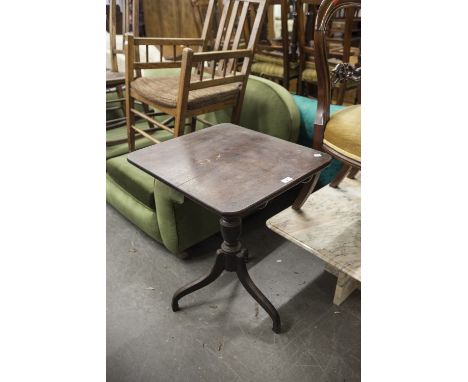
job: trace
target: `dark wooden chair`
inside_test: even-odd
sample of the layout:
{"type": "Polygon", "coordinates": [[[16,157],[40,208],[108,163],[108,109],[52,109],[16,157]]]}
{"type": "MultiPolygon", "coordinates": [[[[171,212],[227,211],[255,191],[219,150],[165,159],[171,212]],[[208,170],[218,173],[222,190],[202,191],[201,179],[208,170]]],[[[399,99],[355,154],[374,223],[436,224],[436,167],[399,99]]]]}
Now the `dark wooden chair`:
{"type": "MultiPolygon", "coordinates": [[[[360,10],[346,9],[342,9],[334,15],[326,36],[326,44],[330,69],[341,63],[347,63],[354,61],[360,63],[360,10]]],[[[314,40],[314,30],[318,9],[322,1],[320,0],[297,0],[298,36],[300,57],[299,64],[299,73],[297,93],[303,95],[310,93],[309,89],[317,86],[317,75],[314,57],[315,53],[314,40]]],[[[345,93],[359,87],[355,83],[347,81],[334,85],[336,104],[342,105],[344,101],[345,93]]],[[[356,98],[354,102],[359,102],[358,96],[360,96],[359,88],[356,92],[356,98]]]]}
{"type": "Polygon", "coordinates": [[[201,114],[232,107],[232,123],[238,123],[247,81],[250,71],[254,48],[258,38],[258,32],[265,14],[266,0],[224,0],[220,21],[213,47],[214,51],[207,52],[208,36],[213,20],[216,0],[209,1],[201,38],[138,38],[128,33],[125,47],[126,61],[126,93],[127,127],[129,150],[134,152],[136,136],[146,138],[155,143],[161,142],[152,136],[152,131],[145,131],[135,126],[135,118],[139,116],[153,125],[153,132],[162,129],[171,133],[176,137],[184,134],[186,127],[186,119],[189,118],[188,131],[194,131],[197,119],[202,123],[210,125],[207,121],[196,118],[201,114]],[[173,48],[173,61],[163,62],[161,57],[160,62],[141,62],[135,59],[135,51],[141,46],[158,45],[162,52],[165,45],[173,48]],[[250,5],[256,8],[256,14],[246,50],[238,49],[250,5]],[[146,77],[139,76],[134,70],[180,68],[180,74],[176,76],[146,77]],[[135,109],[135,101],[139,101],[163,114],[169,117],[161,122],[146,113],[135,109]],[[176,57],[176,46],[184,47],[181,60],[176,57]],[[243,64],[239,73],[237,62],[243,58],[243,64]],[[198,47],[198,52],[194,52],[190,47],[198,47]]]}
{"type": "Polygon", "coordinates": [[[293,18],[293,31],[291,34],[288,29],[288,20],[291,8],[294,2],[290,0],[270,0],[267,21],[263,27],[263,33],[261,33],[259,42],[255,50],[254,63],[252,66],[252,73],[275,81],[279,81],[285,88],[289,89],[290,80],[298,77],[297,47],[296,42],[296,17],[293,18]],[[276,39],[275,32],[275,22],[274,7],[280,7],[280,36],[276,39]]]}
{"type": "MultiPolygon", "coordinates": [[[[361,105],[354,105],[346,107],[330,116],[332,82],[337,83],[344,80],[355,81],[360,81],[360,68],[356,69],[350,64],[342,63],[335,69],[331,77],[328,59],[327,37],[334,13],[342,9],[355,9],[361,7],[361,0],[323,0],[318,8],[314,31],[315,64],[317,73],[318,99],[316,117],[314,125],[313,148],[327,153],[343,163],[343,168],[329,185],[336,188],[350,170],[357,171],[361,169],[361,105]]],[[[300,208],[313,190],[315,183],[310,186],[304,186],[294,203],[294,208],[300,208]]]]}

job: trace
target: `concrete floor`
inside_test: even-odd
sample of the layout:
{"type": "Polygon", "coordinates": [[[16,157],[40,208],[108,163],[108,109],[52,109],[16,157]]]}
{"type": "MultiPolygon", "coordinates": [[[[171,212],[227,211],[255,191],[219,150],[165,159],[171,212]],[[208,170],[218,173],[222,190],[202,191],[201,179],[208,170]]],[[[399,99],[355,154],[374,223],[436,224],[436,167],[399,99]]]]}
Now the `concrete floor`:
{"type": "Polygon", "coordinates": [[[309,253],[272,232],[264,225],[267,219],[287,206],[291,198],[286,195],[245,221],[242,241],[252,258],[248,265],[250,276],[279,311],[284,331],[279,335],[272,332],[272,321],[243,288],[233,273],[225,273],[211,285],[180,300],[181,311],[174,314],[170,308],[172,293],[181,286],[204,274],[211,268],[215,252],[221,241],[220,235],[215,235],[194,248],[194,254],[189,260],[180,260],[130,223],[108,204],[107,209],[107,382],[144,382],[221,381],[225,382],[256,381],[360,381],[360,292],[356,291],[339,307],[332,304],[336,278],[324,271],[324,264],[309,253]]]}

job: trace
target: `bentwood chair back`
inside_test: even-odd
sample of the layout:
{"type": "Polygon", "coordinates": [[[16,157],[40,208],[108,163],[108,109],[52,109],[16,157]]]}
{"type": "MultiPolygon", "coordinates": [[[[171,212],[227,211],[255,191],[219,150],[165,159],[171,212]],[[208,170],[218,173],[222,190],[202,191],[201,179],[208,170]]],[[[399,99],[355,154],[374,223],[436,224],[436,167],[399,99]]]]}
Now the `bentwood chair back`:
{"type": "MultiPolygon", "coordinates": [[[[343,163],[342,169],[330,184],[331,187],[338,187],[339,183],[347,175],[350,170],[361,170],[361,105],[355,105],[344,108],[330,116],[330,111],[332,84],[328,59],[328,51],[326,38],[329,32],[329,28],[335,12],[344,9],[361,7],[361,0],[323,0],[318,8],[314,31],[314,52],[317,75],[318,93],[316,117],[314,125],[312,148],[326,152],[343,163]]],[[[360,69],[356,70],[348,63],[340,63],[334,70],[332,77],[334,82],[344,79],[360,80],[360,69]]],[[[315,180],[303,186],[293,204],[293,209],[300,209],[316,186],[317,176],[315,180]]]]}
{"type": "Polygon", "coordinates": [[[129,34],[125,44],[126,64],[126,87],[127,127],[129,150],[135,150],[135,139],[143,137],[155,143],[161,142],[152,136],[155,131],[166,130],[176,137],[184,134],[186,127],[186,119],[189,118],[188,131],[193,132],[197,120],[208,125],[207,121],[196,118],[201,114],[231,107],[232,111],[231,119],[233,123],[238,123],[254,50],[265,13],[267,0],[224,0],[218,28],[213,44],[213,51],[207,52],[209,41],[209,33],[211,29],[217,0],[209,0],[201,38],[139,38],[129,34]],[[172,48],[173,56],[171,62],[162,62],[162,56],[158,62],[149,62],[147,55],[145,63],[136,59],[135,52],[140,46],[158,45],[161,51],[166,47],[172,48]],[[179,75],[151,77],[140,76],[135,70],[156,69],[168,68],[180,68],[179,75]],[[245,49],[238,49],[251,6],[256,10],[251,33],[245,49]],[[151,116],[134,108],[135,101],[139,101],[156,110],[151,116]],[[137,116],[153,124],[153,129],[145,131],[134,125],[137,116]],[[177,58],[176,52],[178,46],[183,46],[182,59],[177,58]],[[153,117],[167,114],[168,118],[162,121],[153,117]],[[240,70],[238,64],[241,60],[242,64],[240,70]],[[198,48],[196,53],[191,47],[198,48]]]}
{"type": "MultiPolygon", "coordinates": [[[[319,7],[315,27],[314,41],[315,53],[315,61],[317,73],[318,95],[317,111],[314,126],[313,148],[325,151],[344,164],[343,169],[331,184],[332,187],[337,187],[339,183],[351,169],[360,171],[361,165],[361,105],[348,106],[330,116],[330,110],[332,83],[328,61],[328,53],[326,37],[335,12],[342,9],[349,10],[351,14],[361,7],[361,0],[324,0],[319,7]]],[[[334,71],[332,76],[335,83],[349,81],[360,82],[360,68],[357,70],[349,64],[340,63],[334,71]]]]}
{"type": "MultiPolygon", "coordinates": [[[[360,58],[360,9],[352,8],[343,8],[334,14],[326,35],[326,45],[328,52],[328,58],[330,67],[335,67],[339,62],[347,63],[360,58]]],[[[299,65],[299,75],[297,93],[303,95],[307,94],[305,85],[317,86],[317,75],[314,58],[315,54],[314,43],[314,30],[318,9],[322,1],[320,0],[297,0],[298,27],[298,35],[300,56],[299,65]]],[[[335,86],[336,93],[336,104],[342,105],[344,101],[345,92],[352,89],[356,88],[356,85],[350,82],[344,82],[335,86]]]]}

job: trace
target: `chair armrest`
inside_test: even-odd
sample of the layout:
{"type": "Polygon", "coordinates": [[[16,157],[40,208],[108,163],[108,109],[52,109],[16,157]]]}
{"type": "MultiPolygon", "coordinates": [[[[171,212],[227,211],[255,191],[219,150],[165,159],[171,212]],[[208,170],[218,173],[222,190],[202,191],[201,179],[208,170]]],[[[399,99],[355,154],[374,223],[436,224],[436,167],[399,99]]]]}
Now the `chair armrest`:
{"type": "Polygon", "coordinates": [[[243,58],[246,57],[250,58],[254,55],[252,49],[237,49],[239,50],[221,51],[201,52],[193,54],[192,63],[199,63],[205,61],[215,61],[227,59],[243,58]]]}
{"type": "MultiPolygon", "coordinates": [[[[247,58],[251,60],[253,56],[253,49],[242,49],[226,51],[218,51],[194,53],[191,49],[185,47],[183,54],[187,63],[185,68],[181,72],[181,80],[188,84],[188,90],[191,91],[221,85],[237,82],[241,82],[245,84],[248,77],[246,66],[240,72],[236,72],[237,62],[239,58],[247,58]],[[198,66],[199,70],[198,80],[194,80],[187,75],[189,67],[198,66]],[[205,69],[205,61],[209,64],[207,70],[211,72],[211,78],[206,78],[202,75],[205,69]],[[234,73],[231,72],[234,68],[234,73]]],[[[181,61],[184,63],[184,59],[181,61]]]]}
{"type": "Polygon", "coordinates": [[[128,51],[133,53],[135,47],[146,46],[146,62],[139,60],[139,56],[133,55],[130,56],[129,65],[128,69],[131,70],[152,69],[175,68],[180,68],[181,64],[180,59],[177,59],[176,52],[176,47],[181,46],[185,47],[190,46],[203,46],[205,40],[201,38],[172,38],[134,37],[132,33],[126,33],[126,48],[128,45],[128,51]],[[148,48],[150,45],[159,46],[160,56],[159,62],[148,62],[148,48]],[[170,61],[163,62],[163,46],[172,46],[173,50],[173,59],[170,61]]]}
{"type": "Polygon", "coordinates": [[[133,40],[135,45],[158,45],[162,46],[166,45],[195,46],[201,46],[204,44],[205,40],[201,38],[166,38],[138,37],[134,37],[133,40]]]}

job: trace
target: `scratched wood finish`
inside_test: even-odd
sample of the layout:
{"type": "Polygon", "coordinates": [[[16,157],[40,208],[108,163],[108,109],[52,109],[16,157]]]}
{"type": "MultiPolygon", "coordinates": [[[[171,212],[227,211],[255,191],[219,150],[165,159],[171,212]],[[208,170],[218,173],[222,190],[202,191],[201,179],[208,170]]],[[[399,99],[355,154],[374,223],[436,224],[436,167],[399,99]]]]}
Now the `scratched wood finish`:
{"type": "Polygon", "coordinates": [[[130,153],[128,157],[129,162],[156,178],[178,190],[191,199],[220,215],[225,216],[233,215],[237,216],[246,214],[253,209],[309,178],[329,164],[331,157],[327,154],[264,134],[231,124],[221,124],[130,153]],[[291,178],[289,182],[284,179],[291,178]]]}

